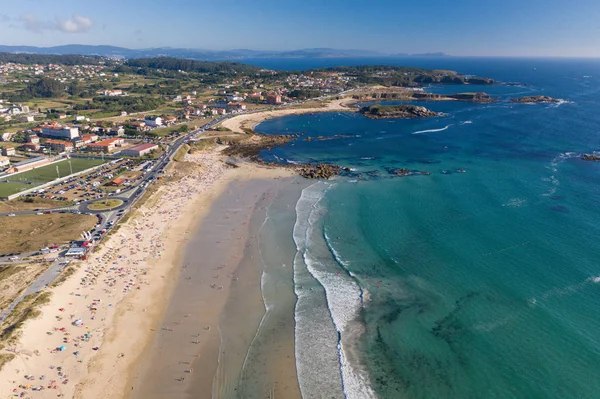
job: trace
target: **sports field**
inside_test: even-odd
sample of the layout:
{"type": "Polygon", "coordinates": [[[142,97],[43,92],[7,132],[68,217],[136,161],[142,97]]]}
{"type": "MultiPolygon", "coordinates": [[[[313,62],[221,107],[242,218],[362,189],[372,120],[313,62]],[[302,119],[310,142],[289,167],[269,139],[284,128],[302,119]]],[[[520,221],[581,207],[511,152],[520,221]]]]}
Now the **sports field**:
{"type": "Polygon", "coordinates": [[[74,158],[62,161],[49,165],[44,166],[25,172],[7,176],[0,178],[0,197],[7,196],[47,183],[61,177],[65,177],[73,173],[76,173],[92,167],[100,165],[106,162],[99,159],[74,158]]]}

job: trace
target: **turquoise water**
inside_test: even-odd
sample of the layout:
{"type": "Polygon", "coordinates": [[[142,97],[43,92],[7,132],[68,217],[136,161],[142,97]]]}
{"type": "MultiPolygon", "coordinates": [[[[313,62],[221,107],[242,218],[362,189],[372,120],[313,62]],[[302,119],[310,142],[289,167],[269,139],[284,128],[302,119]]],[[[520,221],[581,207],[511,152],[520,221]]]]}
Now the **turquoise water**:
{"type": "MultiPolygon", "coordinates": [[[[296,266],[301,273],[308,269],[320,289],[296,288],[302,304],[312,296],[325,296],[339,341],[302,336],[303,327],[311,324],[310,313],[297,314],[297,340],[305,350],[297,354],[302,392],[314,391],[319,381],[303,379],[302,365],[313,364],[312,374],[320,363],[310,363],[321,347],[338,347],[340,383],[347,397],[414,398],[591,398],[600,397],[600,261],[600,164],[580,161],[579,154],[600,149],[600,62],[538,60],[534,68],[531,60],[510,62],[501,70],[490,60],[472,64],[440,66],[528,85],[488,87],[484,90],[504,99],[495,105],[454,102],[425,103],[428,108],[448,114],[444,117],[424,120],[370,120],[353,113],[331,113],[283,117],[263,122],[256,130],[266,133],[301,133],[301,137],[288,145],[262,153],[264,158],[284,162],[325,161],[349,166],[353,174],[307,188],[296,207],[297,221],[294,236],[298,249],[296,266]],[[543,94],[574,101],[570,103],[525,105],[507,103],[508,97],[543,94]],[[392,171],[400,167],[432,174],[398,177],[392,171]]],[[[462,87],[436,87],[430,91],[457,91],[462,87]]]]}

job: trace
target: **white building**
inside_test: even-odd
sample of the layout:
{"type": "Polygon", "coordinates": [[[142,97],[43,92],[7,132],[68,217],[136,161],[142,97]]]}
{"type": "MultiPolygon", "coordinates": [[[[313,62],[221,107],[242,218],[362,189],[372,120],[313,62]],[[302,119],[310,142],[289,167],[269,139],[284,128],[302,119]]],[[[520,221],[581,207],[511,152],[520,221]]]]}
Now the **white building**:
{"type": "Polygon", "coordinates": [[[0,156],[0,168],[4,168],[9,166],[10,165],[10,161],[8,157],[2,156],[0,156]]]}
{"type": "Polygon", "coordinates": [[[58,138],[63,138],[71,140],[79,136],[79,131],[78,127],[73,127],[57,125],[42,125],[42,135],[47,137],[58,138]]]}
{"type": "Polygon", "coordinates": [[[150,116],[145,118],[144,123],[148,126],[154,127],[161,126],[162,126],[162,118],[155,116],[150,116]]]}

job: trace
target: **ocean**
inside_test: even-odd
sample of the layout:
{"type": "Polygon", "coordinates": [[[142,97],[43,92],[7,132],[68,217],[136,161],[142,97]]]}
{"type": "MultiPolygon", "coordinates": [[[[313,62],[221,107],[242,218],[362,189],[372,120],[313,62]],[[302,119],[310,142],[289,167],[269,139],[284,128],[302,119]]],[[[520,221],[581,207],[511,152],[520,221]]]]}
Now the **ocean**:
{"type": "MultiPolygon", "coordinates": [[[[388,63],[445,69],[522,84],[468,87],[469,91],[480,90],[502,99],[498,103],[432,102],[422,104],[447,116],[416,120],[388,119],[370,120],[357,114],[340,112],[287,116],[262,122],[255,130],[265,134],[299,133],[301,137],[283,146],[263,151],[262,158],[279,162],[328,162],[350,167],[353,175],[317,182],[304,189],[295,207],[295,224],[290,234],[297,250],[289,256],[294,268],[296,365],[301,390],[304,398],[596,398],[600,391],[600,305],[600,163],[581,161],[580,156],[600,149],[600,60],[471,58],[444,57],[373,60],[253,60],[262,67],[296,69],[343,64],[388,63]],[[556,104],[511,104],[508,98],[542,94],[566,100],[556,104]],[[401,177],[393,172],[399,168],[431,173],[401,177]]],[[[464,92],[464,86],[433,86],[426,89],[435,92],[464,92]]]]}

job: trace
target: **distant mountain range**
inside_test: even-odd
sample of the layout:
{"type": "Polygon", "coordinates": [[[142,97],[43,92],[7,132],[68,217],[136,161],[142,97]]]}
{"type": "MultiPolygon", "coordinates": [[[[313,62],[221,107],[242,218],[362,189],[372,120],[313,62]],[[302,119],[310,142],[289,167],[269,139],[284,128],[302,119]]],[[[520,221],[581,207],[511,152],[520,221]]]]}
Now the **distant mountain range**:
{"type": "Polygon", "coordinates": [[[83,45],[73,44],[50,47],[18,46],[8,46],[0,45],[0,52],[65,55],[94,55],[115,58],[146,58],[164,56],[208,61],[241,60],[248,58],[308,58],[387,57],[432,56],[448,56],[444,53],[406,54],[388,54],[374,51],[360,50],[343,50],[327,48],[314,48],[286,51],[262,51],[243,49],[237,49],[221,51],[194,49],[173,48],[167,47],[161,48],[133,49],[104,45],[83,45]]]}

